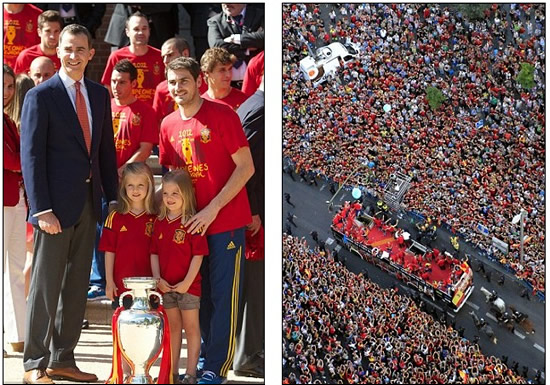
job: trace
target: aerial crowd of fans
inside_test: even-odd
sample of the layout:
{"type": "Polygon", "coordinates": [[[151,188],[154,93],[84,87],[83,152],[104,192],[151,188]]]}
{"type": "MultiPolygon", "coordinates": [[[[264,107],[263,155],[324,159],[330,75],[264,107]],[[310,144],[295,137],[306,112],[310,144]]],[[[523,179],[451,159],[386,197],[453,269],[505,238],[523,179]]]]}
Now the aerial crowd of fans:
{"type": "Polygon", "coordinates": [[[458,331],[421,310],[414,300],[407,296],[398,294],[394,288],[382,288],[367,278],[350,272],[341,262],[336,262],[329,251],[311,250],[304,239],[283,235],[283,383],[516,383],[526,383],[526,379],[517,373],[517,365],[510,369],[500,358],[482,355],[478,344],[461,337],[458,331]]]}
{"type": "Polygon", "coordinates": [[[389,175],[399,170],[413,178],[403,203],[404,207],[438,223],[443,223],[514,271],[518,277],[529,281],[535,291],[544,292],[545,194],[544,179],[545,137],[545,8],[545,4],[497,5],[487,6],[482,20],[469,21],[457,8],[434,4],[352,4],[333,6],[329,19],[321,17],[323,5],[292,4],[283,6],[283,155],[293,163],[295,172],[305,171],[340,183],[357,170],[348,182],[382,198],[389,175]],[[335,41],[353,43],[360,49],[358,55],[322,84],[315,86],[304,78],[299,66],[300,60],[319,47],[335,41]],[[525,256],[522,264],[519,255],[519,224],[512,224],[512,220],[523,208],[528,212],[525,224],[525,256]],[[528,90],[516,81],[524,62],[534,66],[534,86],[528,90]],[[439,88],[445,100],[434,110],[428,105],[427,87],[439,88]],[[509,253],[503,253],[492,244],[493,236],[509,245],[509,253]]]}

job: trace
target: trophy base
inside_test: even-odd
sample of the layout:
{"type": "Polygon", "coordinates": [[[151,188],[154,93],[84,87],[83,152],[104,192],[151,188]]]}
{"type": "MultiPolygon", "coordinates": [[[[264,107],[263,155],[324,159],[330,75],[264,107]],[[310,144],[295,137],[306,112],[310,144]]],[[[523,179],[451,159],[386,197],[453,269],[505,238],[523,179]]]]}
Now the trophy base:
{"type": "Polygon", "coordinates": [[[152,384],[154,383],[152,377],[149,375],[136,375],[134,376],[130,375],[125,379],[124,383],[127,384],[152,384]]]}

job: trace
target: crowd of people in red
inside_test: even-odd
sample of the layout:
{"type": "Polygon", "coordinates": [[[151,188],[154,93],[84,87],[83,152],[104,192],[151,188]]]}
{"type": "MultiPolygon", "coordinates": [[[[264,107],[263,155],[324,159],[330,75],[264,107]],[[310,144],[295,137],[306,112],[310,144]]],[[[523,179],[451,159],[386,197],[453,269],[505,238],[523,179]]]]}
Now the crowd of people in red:
{"type": "Polygon", "coordinates": [[[514,270],[518,277],[528,280],[536,290],[544,292],[545,195],[544,176],[545,143],[544,86],[545,64],[544,4],[498,5],[487,6],[483,20],[469,20],[454,7],[434,4],[348,4],[332,10],[327,24],[321,16],[321,5],[295,5],[283,6],[283,152],[298,171],[305,170],[341,183],[356,169],[369,162],[375,165],[372,169],[365,167],[348,181],[353,185],[362,185],[368,192],[381,197],[390,174],[400,171],[412,177],[411,187],[405,196],[404,206],[436,222],[448,224],[451,229],[514,270]],[[354,42],[360,47],[359,55],[326,82],[316,87],[303,78],[298,62],[308,54],[308,47],[324,45],[331,41],[354,42]],[[530,239],[526,245],[524,263],[519,262],[519,226],[510,223],[522,208],[528,211],[524,232],[530,239]],[[534,87],[527,91],[516,81],[523,62],[534,66],[534,87]],[[435,111],[428,106],[426,90],[430,86],[438,88],[446,99],[435,111]],[[509,253],[505,254],[492,245],[493,236],[510,245],[509,253]],[[478,231],[479,224],[488,229],[489,236],[478,231]]]}
{"type": "Polygon", "coordinates": [[[283,383],[459,383],[526,383],[525,379],[498,358],[481,354],[478,345],[460,337],[460,333],[451,326],[447,326],[420,309],[410,297],[400,295],[392,288],[384,289],[361,275],[355,275],[339,262],[335,262],[329,252],[309,249],[306,241],[284,234],[283,242],[283,383]]]}

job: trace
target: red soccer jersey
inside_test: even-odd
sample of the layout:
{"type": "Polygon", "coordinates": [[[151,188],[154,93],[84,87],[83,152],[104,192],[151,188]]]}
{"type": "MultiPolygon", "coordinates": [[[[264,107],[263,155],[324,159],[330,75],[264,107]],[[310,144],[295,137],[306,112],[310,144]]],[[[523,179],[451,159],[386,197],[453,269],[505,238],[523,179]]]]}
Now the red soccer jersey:
{"type": "Polygon", "coordinates": [[[221,99],[213,99],[205,92],[201,95],[204,99],[219,103],[224,104],[236,111],[239,107],[248,97],[241,91],[231,86],[231,91],[225,98],[221,99]]]}
{"type": "Polygon", "coordinates": [[[141,142],[146,142],[158,144],[158,122],[156,118],[154,110],[147,103],[137,100],[129,105],[121,106],[116,105],[115,99],[111,99],[112,116],[117,162],[118,169],[129,160],[139,148],[141,142]]]}
{"type": "Polygon", "coordinates": [[[118,290],[118,295],[127,290],[124,287],[122,279],[129,277],[152,277],[150,257],[149,253],[155,216],[144,212],[138,215],[131,213],[123,214],[113,211],[106,219],[99,245],[99,250],[111,252],[115,253],[114,269],[113,272],[115,284],[118,290]]]}
{"type": "MultiPolygon", "coordinates": [[[[155,92],[153,104],[153,108],[157,115],[157,119],[161,122],[163,118],[179,108],[172,98],[169,92],[167,85],[167,80],[163,80],[157,87],[155,92]]],[[[202,72],[201,70],[200,75],[202,80],[201,85],[199,88],[199,92],[202,93],[206,91],[208,88],[202,72]]]]}
{"type": "Polygon", "coordinates": [[[136,97],[152,106],[156,87],[160,82],[164,80],[164,73],[165,69],[160,50],[148,45],[148,50],[146,54],[142,56],[137,56],[131,52],[128,47],[124,47],[116,51],[111,53],[107,62],[105,70],[101,80],[102,84],[110,86],[111,80],[111,75],[114,67],[117,62],[123,59],[129,59],[138,71],[137,83],[137,87],[133,89],[133,93],[136,97]]]}
{"type": "Polygon", "coordinates": [[[30,4],[25,4],[23,10],[16,14],[12,14],[7,11],[5,7],[3,12],[4,22],[4,37],[3,60],[8,65],[13,68],[18,56],[24,49],[40,43],[40,39],[37,33],[38,17],[42,12],[38,7],[30,4]]]}
{"type": "MultiPolygon", "coordinates": [[[[248,147],[248,143],[239,119],[238,115],[225,105],[204,100],[201,108],[191,119],[182,120],[180,112],[176,111],[165,118],[161,125],[159,149],[159,160],[162,165],[174,168],[187,168],[191,175],[195,189],[198,210],[203,209],[223,188],[236,167],[231,155],[235,153],[242,147],[248,147]]],[[[220,210],[216,218],[207,230],[207,234],[214,234],[232,230],[243,227],[251,222],[251,213],[245,187],[224,207],[220,210]]]]}
{"type": "MultiPolygon", "coordinates": [[[[161,277],[171,285],[175,285],[184,280],[188,272],[193,256],[197,255],[201,255],[205,256],[209,254],[207,238],[198,234],[192,235],[188,233],[186,228],[181,223],[181,215],[171,221],[167,218],[155,220],[150,252],[159,256],[160,273],[161,277]]],[[[189,289],[187,293],[198,296],[201,296],[201,277],[199,272],[189,289]]]]}
{"type": "Polygon", "coordinates": [[[56,71],[58,71],[61,65],[60,60],[56,54],[49,56],[44,54],[40,47],[40,44],[38,44],[22,51],[17,58],[15,63],[14,70],[15,74],[26,73],[29,71],[32,61],[36,58],[41,56],[45,56],[49,58],[53,61],[56,71]]]}
{"type": "Polygon", "coordinates": [[[264,74],[264,50],[251,59],[248,64],[246,73],[243,82],[242,89],[243,93],[249,97],[255,93],[261,83],[262,77],[264,74]]]}

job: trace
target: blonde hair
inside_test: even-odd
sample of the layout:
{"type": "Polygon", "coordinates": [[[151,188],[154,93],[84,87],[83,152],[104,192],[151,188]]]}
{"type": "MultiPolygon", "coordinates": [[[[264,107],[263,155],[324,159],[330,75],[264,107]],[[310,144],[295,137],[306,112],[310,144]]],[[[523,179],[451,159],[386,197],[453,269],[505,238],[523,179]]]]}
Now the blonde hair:
{"type": "MultiPolygon", "coordinates": [[[[183,199],[183,215],[184,220],[187,220],[193,216],[196,212],[196,200],[191,177],[188,171],[184,169],[179,169],[177,170],[171,171],[165,174],[162,179],[163,187],[165,183],[175,183],[178,187],[180,193],[183,199]]],[[[160,208],[159,218],[163,219],[168,215],[168,210],[162,201],[160,208]]]]}
{"type": "Polygon", "coordinates": [[[120,180],[119,189],[117,211],[121,214],[127,214],[130,210],[131,204],[126,192],[125,183],[127,176],[131,174],[146,177],[148,184],[148,190],[145,199],[145,211],[149,214],[155,214],[157,212],[154,199],[154,179],[153,174],[148,165],[142,162],[133,162],[125,165],[122,171],[121,182],[120,180]]]}

